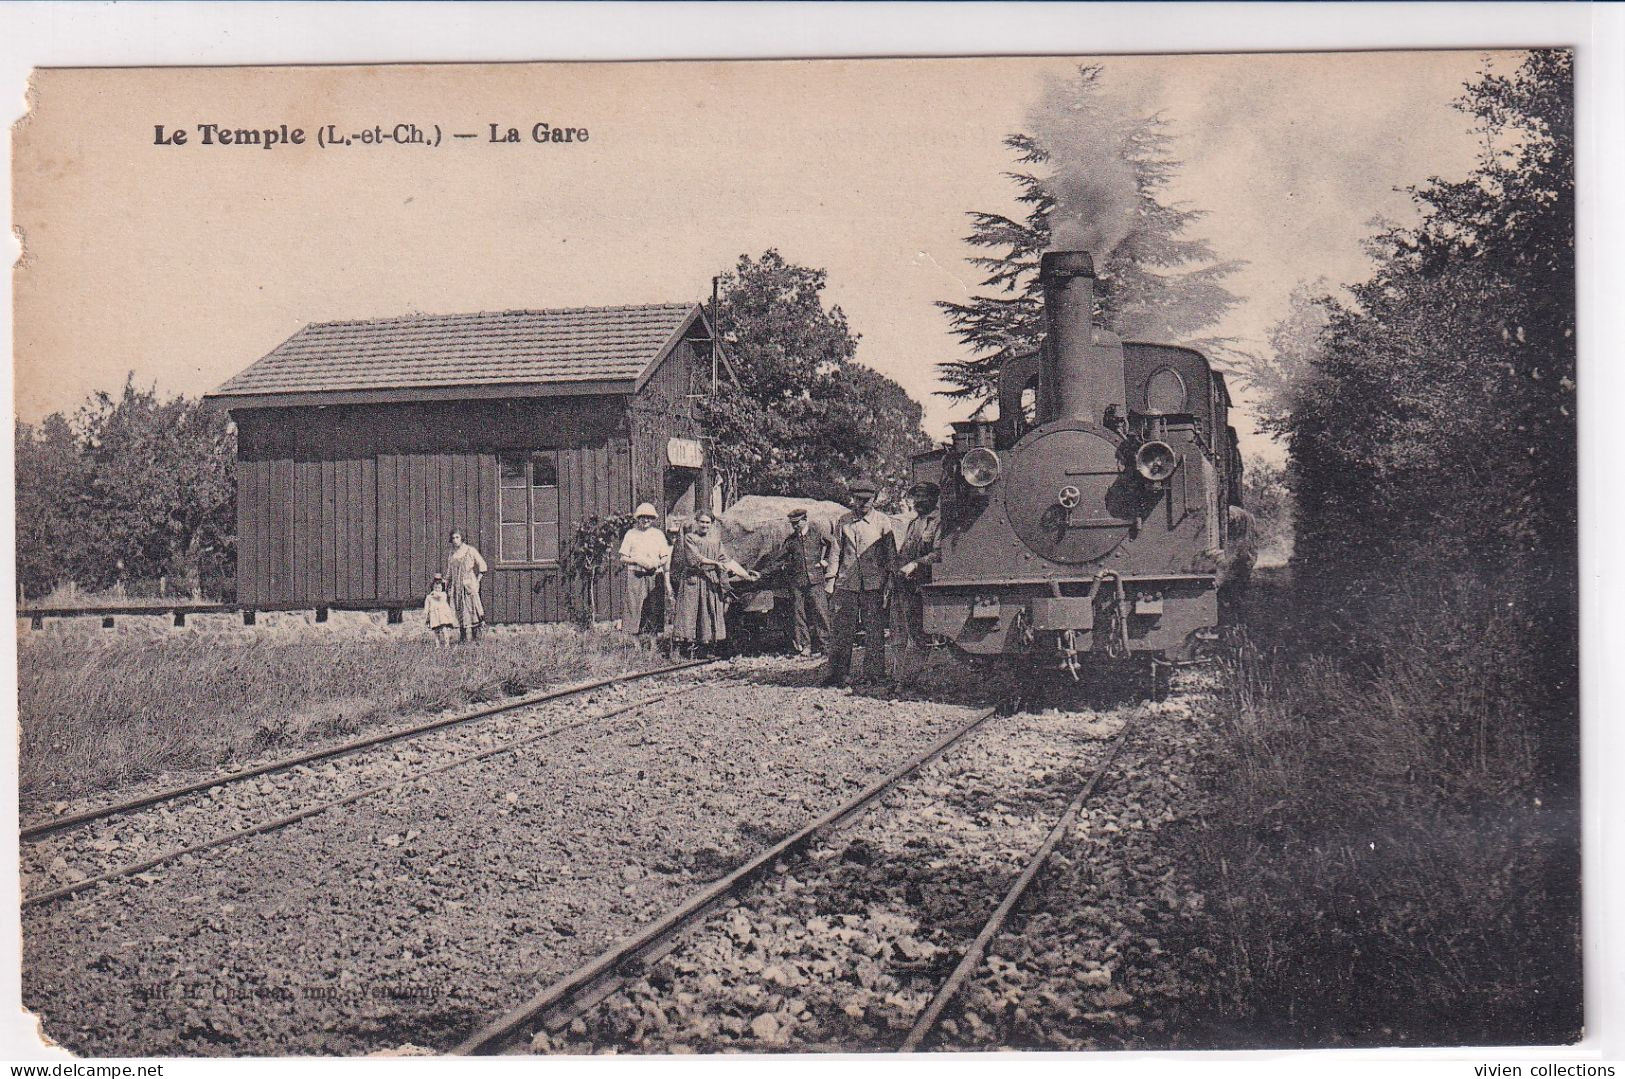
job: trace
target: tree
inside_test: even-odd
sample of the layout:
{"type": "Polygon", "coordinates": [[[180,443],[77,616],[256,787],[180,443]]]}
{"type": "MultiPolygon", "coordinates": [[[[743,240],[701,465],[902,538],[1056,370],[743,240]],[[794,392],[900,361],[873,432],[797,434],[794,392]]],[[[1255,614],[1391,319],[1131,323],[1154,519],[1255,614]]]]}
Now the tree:
{"type": "Polygon", "coordinates": [[[161,400],[155,389],[137,390],[132,374],[117,397],[100,391],[69,420],[55,413],[35,428],[19,424],[16,434],[19,502],[18,559],[25,589],[42,593],[59,581],[71,580],[90,589],[102,589],[121,581],[170,577],[183,587],[198,590],[204,578],[229,575],[235,555],[234,433],[224,411],[180,396],[161,400]]]}
{"type": "Polygon", "coordinates": [[[117,399],[102,391],[78,414],[77,425],[90,488],[88,496],[99,525],[87,532],[89,568],[105,571],[122,561],[127,572],[134,577],[174,576],[195,590],[200,584],[207,555],[219,556],[235,539],[233,462],[235,438],[225,413],[212,406],[178,396],[163,401],[154,389],[136,390],[132,373],[117,399]]]}
{"type": "Polygon", "coordinates": [[[1029,118],[1030,133],[1011,134],[1004,141],[1022,168],[1007,175],[1020,189],[1016,200],[1030,209],[1021,221],[999,213],[973,211],[969,244],[998,253],[969,258],[993,293],[977,295],[969,302],[940,301],[955,334],[976,356],[940,364],[944,379],[954,387],[945,396],[985,401],[995,394],[998,374],[1009,359],[1036,350],[1042,337],[1042,293],[1037,274],[1041,254],[1052,247],[1089,249],[1097,264],[1096,319],[1123,337],[1216,346],[1222,342],[1192,336],[1216,322],[1237,300],[1221,283],[1241,263],[1217,260],[1209,244],[1183,235],[1204,213],[1162,202],[1163,192],[1179,166],[1164,119],[1104,93],[1101,65],[1084,65],[1073,80],[1053,84],[1029,118]]]}
{"type": "Polygon", "coordinates": [[[18,422],[15,429],[15,472],[17,575],[25,594],[36,597],[50,592],[60,582],[72,579],[77,539],[86,517],[79,502],[86,485],[77,440],[66,418],[54,413],[36,426],[18,422]]]}
{"type": "Polygon", "coordinates": [[[1274,434],[1284,434],[1290,426],[1290,418],[1296,406],[1313,394],[1313,384],[1333,303],[1330,284],[1322,279],[1311,283],[1300,283],[1289,296],[1287,314],[1271,328],[1266,349],[1262,353],[1237,352],[1238,361],[1232,369],[1236,378],[1252,391],[1251,402],[1261,429],[1274,434]]]}
{"type": "Polygon", "coordinates": [[[1246,462],[1243,484],[1243,504],[1253,516],[1256,530],[1255,543],[1260,565],[1271,566],[1283,564],[1289,559],[1293,545],[1293,510],[1291,489],[1285,471],[1281,466],[1256,458],[1246,462]]]}
{"type": "Polygon", "coordinates": [[[1295,884],[1315,920],[1284,920],[1271,932],[1279,967],[1246,991],[1256,999],[1315,998],[1300,1020],[1305,1031],[1337,1030],[1351,1045],[1404,1032],[1408,1015],[1426,1015],[1427,1035],[1467,1042],[1489,1036],[1536,1043],[1575,1038],[1582,1018],[1581,983],[1575,484],[1572,57],[1564,51],[1535,51],[1511,77],[1481,73],[1458,103],[1484,137],[1484,156],[1468,176],[1413,187],[1417,222],[1380,228],[1370,243],[1372,273],[1338,299],[1305,289],[1272,339],[1272,354],[1248,372],[1276,432],[1287,440],[1296,529],[1292,602],[1255,608],[1255,641],[1279,649],[1237,729],[1258,724],[1234,762],[1251,776],[1232,783],[1241,802],[1266,772],[1274,785],[1236,815],[1228,874],[1236,880],[1235,849],[1263,851],[1255,868],[1301,861],[1296,852],[1385,851],[1336,883],[1324,857],[1295,884]],[[1417,900],[1398,904],[1360,899],[1327,915],[1326,896],[1393,893],[1396,880],[1417,900]],[[1328,997],[1322,971],[1341,964],[1342,987],[1328,997]],[[1261,840],[1259,810],[1286,823],[1261,840]],[[1359,789],[1338,790],[1337,775],[1359,775],[1359,789]],[[1446,936],[1450,971],[1434,965],[1446,936]]]}
{"type": "Polygon", "coordinates": [[[858,339],[839,307],[824,307],[825,271],[795,265],[771,248],[758,259],[741,256],[734,269],[720,279],[715,326],[740,381],[702,402],[701,413],[712,441],[712,459],[731,497],[746,493],[839,497],[847,479],[859,472],[869,472],[894,496],[906,485],[909,455],[930,445],[921,428],[922,409],[897,383],[854,361],[858,339]]]}
{"type": "Polygon", "coordinates": [[[775,467],[775,455],[786,440],[788,427],[783,417],[741,385],[723,380],[713,394],[698,402],[698,413],[710,439],[710,461],[723,485],[725,499],[730,503],[748,490],[756,488],[775,467]]]}
{"type": "Polygon", "coordinates": [[[734,269],[720,278],[717,322],[742,387],[766,405],[800,397],[821,378],[854,358],[859,337],[850,330],[844,313],[838,306],[825,309],[822,293],[827,283],[827,271],[790,264],[776,249],[769,249],[757,261],[741,254],[734,269]]]}
{"type": "Polygon", "coordinates": [[[1370,242],[1377,271],[1351,290],[1353,302],[1322,301],[1327,317],[1313,344],[1297,361],[1301,370],[1277,428],[1289,437],[1300,509],[1299,556],[1343,573],[1373,571],[1424,548],[1491,577],[1515,567],[1551,581],[1571,578],[1576,506],[1576,470],[1571,57],[1565,51],[1536,51],[1511,78],[1485,74],[1459,102],[1486,136],[1486,153],[1471,177],[1458,181],[1435,179],[1412,191],[1423,218],[1414,228],[1389,227],[1370,242]]]}
{"type": "Polygon", "coordinates": [[[818,443],[834,451],[808,463],[815,469],[821,464],[824,475],[821,486],[832,495],[842,492],[845,480],[858,472],[866,472],[877,484],[889,503],[894,505],[912,480],[912,456],[931,448],[922,428],[923,409],[898,383],[865,366],[853,362],[834,375],[822,398],[827,407],[818,443]],[[839,453],[843,447],[855,447],[857,452],[839,453]]]}
{"type": "Polygon", "coordinates": [[[1439,662],[1482,648],[1498,681],[1496,707],[1514,716],[1517,733],[1540,742],[1539,777],[1554,791],[1570,791],[1577,758],[1577,476],[1572,56],[1561,50],[1533,51],[1511,77],[1484,73],[1457,102],[1484,137],[1485,152],[1472,174],[1461,180],[1432,179],[1411,191],[1421,215],[1414,227],[1387,227],[1370,241],[1373,276],[1349,289],[1352,300],[1322,299],[1325,322],[1283,367],[1297,367],[1275,428],[1287,438],[1296,515],[1295,577],[1314,584],[1329,646],[1375,641],[1363,654],[1381,656],[1392,626],[1430,611],[1460,623],[1439,662]],[[1437,596],[1407,596],[1420,586],[1469,597],[1446,610],[1437,596]],[[1482,645],[1494,624],[1512,628],[1492,645],[1482,645]]]}

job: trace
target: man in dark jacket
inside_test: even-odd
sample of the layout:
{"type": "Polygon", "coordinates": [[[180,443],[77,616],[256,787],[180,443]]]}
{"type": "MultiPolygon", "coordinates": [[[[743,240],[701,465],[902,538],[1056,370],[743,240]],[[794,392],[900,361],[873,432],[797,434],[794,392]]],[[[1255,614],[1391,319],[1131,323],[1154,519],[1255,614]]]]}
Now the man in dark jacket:
{"type": "Polygon", "coordinates": [[[828,588],[835,598],[829,671],[825,685],[840,685],[849,673],[855,637],[860,623],[865,630],[864,671],[866,680],[882,682],[888,677],[885,650],[886,613],[897,549],[891,521],[875,508],[877,489],[872,481],[860,477],[848,484],[850,512],[841,519],[835,531],[836,561],[828,572],[828,588]]]}
{"type": "Polygon", "coordinates": [[[897,556],[900,567],[897,571],[893,599],[897,609],[904,654],[914,655],[923,651],[927,642],[923,626],[923,601],[921,586],[931,581],[932,568],[939,560],[940,514],[938,509],[940,490],[935,483],[919,482],[907,492],[916,514],[909,522],[897,556]]]}
{"type": "Polygon", "coordinates": [[[825,652],[829,639],[829,623],[825,596],[826,572],[833,559],[834,538],[821,528],[814,528],[805,509],[797,508],[788,514],[792,532],[779,549],[778,560],[785,572],[791,595],[794,650],[799,655],[825,652]]]}

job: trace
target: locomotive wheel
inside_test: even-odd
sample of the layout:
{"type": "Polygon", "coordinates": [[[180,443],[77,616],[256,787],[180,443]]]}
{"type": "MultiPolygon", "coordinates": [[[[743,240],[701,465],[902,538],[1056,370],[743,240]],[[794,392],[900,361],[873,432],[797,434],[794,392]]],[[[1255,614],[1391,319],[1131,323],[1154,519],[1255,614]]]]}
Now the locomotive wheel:
{"type": "Polygon", "coordinates": [[[1069,698],[1077,694],[1079,687],[1070,674],[1057,668],[1047,660],[1031,656],[1023,656],[1009,664],[1011,687],[1004,700],[1005,715],[1021,712],[1041,712],[1050,708],[1063,707],[1069,698]]]}
{"type": "Polygon", "coordinates": [[[1000,699],[999,710],[1000,715],[1013,715],[1029,709],[1033,703],[1033,693],[1036,683],[1035,678],[1039,672],[1036,664],[1026,657],[1020,657],[1006,664],[1005,673],[1008,684],[1000,699]]]}
{"type": "Polygon", "coordinates": [[[1159,702],[1166,700],[1171,689],[1173,665],[1155,656],[1150,659],[1148,666],[1148,693],[1150,701],[1159,702]]]}

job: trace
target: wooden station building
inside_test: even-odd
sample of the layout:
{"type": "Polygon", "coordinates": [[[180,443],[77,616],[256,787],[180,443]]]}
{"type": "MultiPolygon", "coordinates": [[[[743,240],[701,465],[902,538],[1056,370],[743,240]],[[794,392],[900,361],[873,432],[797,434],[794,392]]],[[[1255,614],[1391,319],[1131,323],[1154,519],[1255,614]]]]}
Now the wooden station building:
{"type": "MultiPolygon", "coordinates": [[[[628,513],[642,500],[684,518],[713,503],[716,490],[694,404],[732,373],[714,340],[704,307],[691,303],[486,313],[311,324],[207,396],[231,414],[238,431],[238,603],[246,609],[313,608],[406,609],[420,607],[434,574],[445,569],[448,532],[457,527],[490,564],[482,594],[489,622],[554,622],[572,616],[560,563],[576,525],[591,517],[628,513]]],[[[599,586],[597,618],[620,617],[621,589],[599,586]]]]}

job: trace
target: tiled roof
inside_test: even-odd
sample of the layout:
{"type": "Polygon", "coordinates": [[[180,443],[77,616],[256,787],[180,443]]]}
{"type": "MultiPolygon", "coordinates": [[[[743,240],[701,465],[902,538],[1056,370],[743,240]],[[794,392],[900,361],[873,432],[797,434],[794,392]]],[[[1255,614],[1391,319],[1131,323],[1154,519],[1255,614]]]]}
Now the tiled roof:
{"type": "Polygon", "coordinates": [[[219,388],[214,395],[269,395],[289,393],[396,390],[468,386],[531,385],[566,382],[636,380],[660,353],[697,305],[688,303],[485,313],[310,324],[219,388]]]}

